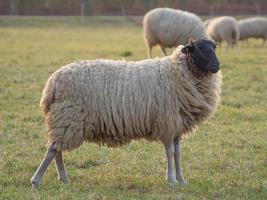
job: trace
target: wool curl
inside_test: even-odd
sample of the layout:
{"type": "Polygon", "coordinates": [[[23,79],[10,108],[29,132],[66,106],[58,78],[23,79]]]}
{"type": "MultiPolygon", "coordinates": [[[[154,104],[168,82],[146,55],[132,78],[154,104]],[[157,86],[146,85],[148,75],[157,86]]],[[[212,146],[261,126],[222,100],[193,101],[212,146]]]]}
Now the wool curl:
{"type": "Polygon", "coordinates": [[[199,78],[190,70],[188,70],[187,61],[187,56],[181,52],[182,46],[179,46],[171,56],[134,62],[135,61],[90,60],[78,61],[65,66],[59,69],[51,75],[46,84],[42,94],[40,105],[43,111],[45,118],[47,130],[48,144],[55,144],[58,151],[71,150],[76,148],[85,141],[113,147],[119,146],[128,143],[134,139],[144,138],[150,141],[165,141],[171,138],[180,138],[184,135],[192,132],[197,128],[199,124],[208,119],[215,111],[219,103],[220,98],[221,76],[220,72],[199,78]]]}

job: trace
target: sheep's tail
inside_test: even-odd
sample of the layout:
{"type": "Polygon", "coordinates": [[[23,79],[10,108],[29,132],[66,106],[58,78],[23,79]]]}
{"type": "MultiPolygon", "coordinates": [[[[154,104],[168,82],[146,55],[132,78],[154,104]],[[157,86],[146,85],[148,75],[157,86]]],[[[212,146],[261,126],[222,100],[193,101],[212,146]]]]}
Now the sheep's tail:
{"type": "Polygon", "coordinates": [[[50,109],[50,105],[54,103],[54,97],[56,89],[55,84],[53,80],[53,77],[50,77],[46,83],[44,90],[43,88],[42,96],[40,102],[40,106],[44,114],[46,114],[48,113],[50,109]]]}

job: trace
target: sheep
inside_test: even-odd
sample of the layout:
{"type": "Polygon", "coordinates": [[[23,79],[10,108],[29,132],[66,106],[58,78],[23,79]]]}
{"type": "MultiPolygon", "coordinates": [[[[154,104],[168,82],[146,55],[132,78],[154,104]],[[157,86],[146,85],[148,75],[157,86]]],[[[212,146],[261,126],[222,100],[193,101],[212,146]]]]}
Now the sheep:
{"type": "Polygon", "coordinates": [[[84,141],[112,147],[117,147],[128,143],[132,140],[144,138],[150,141],[161,141],[165,147],[167,158],[167,181],[174,183],[187,184],[182,172],[181,159],[181,140],[183,135],[193,132],[200,124],[208,119],[215,111],[219,103],[220,97],[221,75],[219,69],[219,62],[215,53],[215,44],[208,40],[195,40],[184,46],[179,46],[172,55],[163,58],[149,59],[141,61],[86,60],[72,63],[61,68],[52,74],[46,83],[40,103],[45,119],[47,129],[48,145],[46,155],[31,180],[32,186],[38,189],[42,176],[53,159],[55,160],[59,180],[68,183],[69,179],[62,158],[62,151],[70,151],[81,145],[84,141]],[[175,172],[173,166],[174,159],[176,167],[175,172]]]}
{"type": "Polygon", "coordinates": [[[205,28],[200,18],[194,14],[189,12],[168,8],[157,8],[153,9],[146,13],[143,19],[143,28],[144,40],[148,50],[147,49],[148,58],[151,58],[152,47],[159,44],[165,56],[167,55],[165,47],[169,48],[176,47],[179,45],[184,45],[188,42],[190,38],[195,39],[209,39],[205,32],[205,28]]]}
{"type": "Polygon", "coordinates": [[[239,39],[239,30],[237,22],[235,18],[228,16],[220,16],[222,17],[217,17],[211,20],[208,24],[207,30],[207,34],[215,41],[219,43],[223,42],[221,41],[226,41],[228,45],[229,46],[234,47],[232,46],[236,45],[239,39]]]}
{"type": "Polygon", "coordinates": [[[250,38],[261,38],[263,42],[263,46],[265,43],[265,41],[267,37],[267,18],[261,17],[250,17],[252,18],[243,19],[238,21],[238,25],[240,33],[240,40],[246,40],[250,38]]]}
{"type": "Polygon", "coordinates": [[[211,18],[209,19],[208,19],[203,22],[203,23],[206,30],[209,24],[212,20],[212,18],[211,18]]]}

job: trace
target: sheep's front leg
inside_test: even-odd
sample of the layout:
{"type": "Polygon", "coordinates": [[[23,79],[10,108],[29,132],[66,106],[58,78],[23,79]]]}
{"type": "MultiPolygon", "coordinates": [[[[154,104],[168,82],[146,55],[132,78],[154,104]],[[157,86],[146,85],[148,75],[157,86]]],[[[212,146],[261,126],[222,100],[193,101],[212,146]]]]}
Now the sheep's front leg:
{"type": "Polygon", "coordinates": [[[62,156],[62,151],[60,151],[56,154],[55,159],[55,160],[58,176],[58,180],[62,180],[64,183],[68,183],[69,181],[69,180],[64,164],[62,156]]]}
{"type": "Polygon", "coordinates": [[[46,170],[51,162],[55,157],[58,152],[56,150],[55,144],[51,144],[47,149],[46,155],[45,156],[37,170],[33,177],[31,178],[31,182],[34,189],[36,189],[38,188],[41,181],[42,177],[44,174],[46,170]]]}
{"type": "Polygon", "coordinates": [[[181,143],[179,139],[180,138],[176,138],[174,141],[174,145],[175,151],[174,155],[176,170],[176,177],[177,179],[181,185],[186,185],[187,183],[185,179],[184,178],[182,170],[181,157],[181,143]]]}
{"type": "Polygon", "coordinates": [[[165,148],[166,152],[167,160],[167,181],[171,183],[178,183],[178,182],[175,175],[173,167],[173,162],[175,149],[174,148],[174,144],[173,140],[171,140],[169,141],[164,143],[165,148]]]}
{"type": "Polygon", "coordinates": [[[152,46],[148,45],[147,49],[148,59],[150,59],[152,55],[152,46]]]}

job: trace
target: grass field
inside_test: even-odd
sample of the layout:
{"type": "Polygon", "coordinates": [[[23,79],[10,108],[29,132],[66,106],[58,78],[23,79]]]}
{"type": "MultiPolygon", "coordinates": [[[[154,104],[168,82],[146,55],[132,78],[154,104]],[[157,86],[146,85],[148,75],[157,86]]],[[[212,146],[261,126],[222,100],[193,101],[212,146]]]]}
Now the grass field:
{"type": "MultiPolygon", "coordinates": [[[[64,154],[66,166],[72,183],[66,185],[58,181],[54,164],[50,166],[42,181],[40,189],[36,191],[32,190],[30,180],[41,160],[46,150],[45,128],[39,104],[42,89],[50,74],[61,66],[78,59],[104,58],[134,60],[144,59],[146,55],[145,47],[143,42],[140,18],[101,17],[87,18],[83,24],[75,17],[59,17],[55,18],[35,17],[0,17],[0,199],[181,199],[227,199],[231,200],[244,199],[267,199],[267,47],[261,47],[261,41],[251,40],[249,46],[240,45],[240,48],[231,49],[227,51],[223,48],[218,49],[224,81],[221,104],[215,116],[205,124],[194,134],[187,137],[183,140],[183,161],[184,173],[189,185],[185,187],[168,185],[165,180],[165,154],[163,146],[157,142],[151,143],[144,140],[135,141],[128,145],[115,149],[110,149],[92,144],[85,144],[76,150],[64,154]]],[[[154,48],[153,56],[162,56],[159,48],[154,48]]]]}

